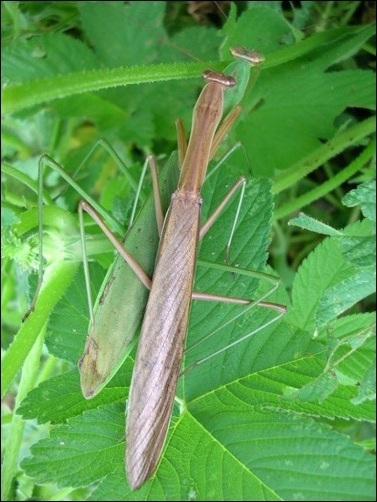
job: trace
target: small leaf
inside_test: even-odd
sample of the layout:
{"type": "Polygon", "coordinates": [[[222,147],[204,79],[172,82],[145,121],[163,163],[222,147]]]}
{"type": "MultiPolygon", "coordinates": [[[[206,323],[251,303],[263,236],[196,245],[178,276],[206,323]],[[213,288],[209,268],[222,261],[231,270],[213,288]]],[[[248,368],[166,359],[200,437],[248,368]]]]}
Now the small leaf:
{"type": "Polygon", "coordinates": [[[353,207],[360,204],[364,216],[370,220],[376,223],[376,188],[375,181],[370,181],[360,185],[355,189],[350,191],[343,197],[342,202],[345,205],[349,207],[353,207]]]}
{"type": "Polygon", "coordinates": [[[376,396],[376,371],[375,360],[374,363],[369,369],[365,375],[364,379],[361,381],[358,396],[351,401],[355,404],[359,404],[367,400],[375,400],[376,396]]]}
{"type": "Polygon", "coordinates": [[[326,327],[326,332],[329,339],[329,345],[327,362],[327,366],[335,369],[336,375],[339,383],[356,386],[363,380],[365,375],[374,362],[373,332],[375,329],[375,313],[368,314],[356,314],[344,316],[334,321],[326,327]]]}
{"type": "Polygon", "coordinates": [[[322,374],[318,377],[306,385],[299,389],[292,389],[285,394],[288,398],[298,399],[306,402],[317,402],[321,403],[331,395],[335,391],[338,386],[338,383],[335,377],[335,375],[328,371],[322,374]]]}
{"type": "Polygon", "coordinates": [[[341,235],[341,232],[326,224],[314,218],[303,213],[299,213],[301,214],[297,217],[293,218],[287,224],[291,226],[294,225],[299,227],[305,229],[321,234],[330,236],[341,235]]]}
{"type": "Polygon", "coordinates": [[[374,293],[376,289],[375,278],[375,266],[363,268],[355,271],[346,278],[327,290],[323,295],[319,304],[316,318],[318,326],[321,327],[327,323],[359,301],[374,293]]]}
{"type": "Polygon", "coordinates": [[[340,240],[341,251],[345,259],[349,262],[360,267],[369,267],[375,265],[376,251],[376,247],[375,230],[373,224],[370,220],[365,219],[362,221],[358,221],[350,225],[344,229],[344,234],[340,240]]]}

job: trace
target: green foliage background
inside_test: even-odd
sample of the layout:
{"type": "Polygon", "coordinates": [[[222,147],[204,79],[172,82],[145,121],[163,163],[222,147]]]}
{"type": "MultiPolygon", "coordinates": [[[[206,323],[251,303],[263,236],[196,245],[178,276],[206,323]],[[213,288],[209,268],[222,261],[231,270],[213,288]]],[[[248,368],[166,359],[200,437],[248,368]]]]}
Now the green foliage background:
{"type": "MultiPolygon", "coordinates": [[[[6,440],[3,456],[3,500],[149,500],[374,500],[374,432],[375,368],[373,294],[375,290],[375,205],[374,140],[375,81],[372,38],[375,31],[366,2],[302,2],[299,8],[285,10],[280,2],[236,2],[225,21],[215,10],[208,14],[203,6],[192,16],[186,2],[2,2],[3,156],[2,178],[3,296],[3,421],[6,440]],[[252,82],[242,102],[243,113],[222,147],[222,154],[238,141],[242,144],[205,184],[203,216],[208,216],[233,181],[242,174],[248,178],[245,200],[230,255],[232,264],[261,271],[272,267],[284,283],[270,300],[289,306],[285,317],[235,347],[193,369],[182,377],[177,394],[185,405],[175,408],[164,454],[155,476],[139,491],[130,493],[124,473],[124,410],[133,364],[134,352],[103,391],[90,402],[82,398],[76,365],[84,346],[88,323],[78,241],[76,210],[80,196],[53,173],[46,171],[44,182],[47,284],[35,312],[22,324],[34,288],[38,254],[37,218],[38,159],[47,152],[119,221],[120,228],[128,222],[133,201],[132,180],[137,180],[146,154],[155,153],[162,165],[176,147],[174,121],[179,116],[189,129],[193,105],[203,82],[198,77],[204,68],[224,69],[229,61],[228,48],[238,44],[257,49],[267,57],[262,69],[251,73],[252,82]],[[106,138],[129,169],[130,179],[118,173],[114,159],[99,147],[77,174],[77,168],[100,139],[106,138]],[[188,51],[200,60],[193,63],[188,51]]],[[[187,354],[186,366],[271,320],[270,312],[257,308],[187,354]]],[[[195,286],[196,290],[259,297],[266,285],[199,266],[195,286]]],[[[234,307],[193,303],[187,346],[222,324],[234,311],[234,307]]],[[[235,208],[231,204],[201,244],[200,260],[221,263],[235,208]]],[[[95,293],[113,256],[101,234],[87,221],[93,252],[92,288],[95,293]]],[[[148,182],[140,200],[147,199],[148,182]]]]}

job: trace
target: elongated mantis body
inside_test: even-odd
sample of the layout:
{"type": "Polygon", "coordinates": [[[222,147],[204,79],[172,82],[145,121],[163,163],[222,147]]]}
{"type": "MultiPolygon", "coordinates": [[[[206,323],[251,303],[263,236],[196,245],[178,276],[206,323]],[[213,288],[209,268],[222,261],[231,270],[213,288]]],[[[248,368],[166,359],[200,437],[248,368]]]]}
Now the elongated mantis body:
{"type": "Polygon", "coordinates": [[[144,318],[131,385],[126,428],[126,471],[131,488],[135,489],[142,485],[154,472],[160,458],[170,419],[177,384],[180,371],[189,315],[198,241],[200,233],[200,209],[202,201],[200,191],[205,175],[215,134],[223,113],[223,96],[225,88],[232,86],[235,82],[224,75],[206,71],[203,75],[207,82],[195,106],[190,139],[182,167],[178,188],[174,194],[165,220],[156,262],[152,285],[144,318]]]}
{"type": "Polygon", "coordinates": [[[136,489],[154,472],[160,457],[170,418],[178,379],[180,371],[189,313],[199,233],[201,200],[200,195],[200,188],[204,178],[209,158],[213,138],[222,115],[223,101],[223,90],[227,82],[219,77],[211,75],[212,80],[207,83],[196,104],[190,141],[183,164],[177,191],[173,194],[171,203],[164,224],[153,281],[142,328],[136,361],[131,384],[126,431],[127,440],[126,455],[126,464],[127,476],[132,489],[136,489]]]}

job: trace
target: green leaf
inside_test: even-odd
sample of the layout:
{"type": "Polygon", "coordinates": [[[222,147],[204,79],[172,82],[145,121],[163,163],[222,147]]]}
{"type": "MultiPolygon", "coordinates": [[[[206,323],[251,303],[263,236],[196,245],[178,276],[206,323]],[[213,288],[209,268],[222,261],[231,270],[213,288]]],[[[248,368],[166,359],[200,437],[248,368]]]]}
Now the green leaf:
{"type": "Polygon", "coordinates": [[[316,378],[316,379],[305,385],[300,389],[290,389],[286,392],[286,396],[289,398],[299,399],[303,401],[311,402],[315,402],[317,401],[321,403],[326,399],[337,389],[338,385],[336,378],[329,372],[323,372],[323,373],[316,378]]]}
{"type": "Polygon", "coordinates": [[[349,226],[344,229],[344,234],[340,240],[341,251],[345,259],[351,263],[358,266],[363,267],[373,266],[375,262],[376,251],[375,228],[371,220],[365,219],[362,221],[358,221],[349,226]]]}
{"type": "Polygon", "coordinates": [[[27,419],[38,417],[38,423],[45,423],[50,422],[54,424],[64,423],[68,419],[81,415],[85,411],[98,408],[98,406],[111,403],[121,400],[124,402],[127,395],[127,388],[124,383],[130,381],[132,370],[132,364],[128,360],[125,365],[121,368],[101,393],[89,401],[83,399],[82,392],[80,387],[79,374],[77,369],[55,376],[44,382],[30,393],[28,397],[24,400],[19,408],[20,413],[27,419]],[[42,403],[48,400],[49,406],[45,407],[42,403]]]}
{"type": "Polygon", "coordinates": [[[283,38],[286,44],[293,41],[293,37],[290,26],[278,12],[274,11],[268,6],[258,6],[242,13],[235,23],[228,22],[224,27],[227,37],[222,50],[224,56],[229,54],[229,49],[235,46],[241,46],[250,48],[254,48],[265,55],[279,49],[283,38]],[[252,30],[248,29],[251,25],[255,28],[252,30]]]}
{"type": "MultiPolygon", "coordinates": [[[[245,103],[246,110],[253,110],[252,114],[246,114],[233,132],[245,146],[249,158],[253,158],[253,172],[261,175],[272,174],[276,169],[283,170],[301,160],[312,151],[319,147],[324,140],[332,138],[336,132],[334,126],[335,120],[347,106],[357,106],[370,109],[375,107],[374,100],[375,76],[373,72],[356,70],[330,71],[331,66],[356,53],[361,46],[374,33],[374,26],[357,28],[343,28],[314,35],[303,42],[278,50],[266,35],[271,29],[265,25],[264,35],[259,36],[258,43],[254,42],[254,29],[239,35],[243,45],[260,48],[260,39],[270,46],[264,48],[266,63],[262,69],[260,77],[245,103]],[[355,94],[349,92],[350,87],[356,89],[355,94]]],[[[244,17],[254,18],[256,8],[244,13],[244,17]]],[[[278,18],[278,14],[270,12],[268,19],[272,21],[272,16],[278,18]]]]}
{"type": "MultiPolygon", "coordinates": [[[[243,500],[250,498],[265,500],[280,498],[290,499],[298,485],[305,499],[326,498],[326,494],[337,492],[339,498],[357,499],[357,495],[368,499],[373,489],[373,460],[345,437],[334,432],[328,427],[294,414],[275,410],[268,405],[272,389],[266,392],[262,408],[258,407],[258,394],[252,392],[255,376],[222,388],[193,401],[182,415],[173,417],[171,431],[168,437],[166,451],[156,476],[135,495],[140,498],[146,496],[155,500],[178,499],[192,490],[201,498],[228,499],[231,492],[236,499],[243,500]],[[349,484],[343,482],[352,458],[353,467],[349,484]],[[275,476],[281,469],[290,476],[275,476]],[[319,483],[313,486],[310,479],[314,475],[319,483]],[[331,477],[327,473],[331,465],[331,477]],[[221,401],[221,412],[218,406],[221,401]]],[[[32,449],[33,457],[24,460],[23,466],[29,474],[43,482],[58,479],[59,485],[80,486],[103,478],[98,492],[93,493],[91,500],[113,499],[130,500],[135,496],[128,491],[124,476],[123,465],[124,403],[112,403],[84,413],[52,431],[50,438],[42,441],[32,449]]],[[[262,373],[259,382],[262,387],[272,379],[262,373]]]]}
{"type": "Polygon", "coordinates": [[[374,359],[374,364],[370,367],[361,382],[357,397],[355,397],[352,401],[355,405],[363,402],[366,400],[375,400],[376,396],[376,364],[374,359]]]}
{"type": "MultiPolygon", "coordinates": [[[[290,319],[300,327],[313,330],[324,325],[362,299],[372,294],[375,290],[375,269],[374,265],[375,245],[371,237],[371,227],[368,222],[359,222],[346,228],[342,231],[345,235],[329,237],[311,253],[301,266],[295,278],[292,294],[293,300],[293,307],[290,313],[290,319]]],[[[307,226],[308,219],[304,221],[307,226]]],[[[311,227],[314,223],[310,222],[311,227]]]]}
{"type": "Polygon", "coordinates": [[[88,47],[78,40],[66,35],[56,33],[54,34],[42,35],[17,41],[5,48],[2,54],[2,60],[4,71],[2,78],[5,84],[18,84],[62,74],[68,74],[78,71],[87,71],[98,67],[98,63],[95,57],[88,47]]]}
{"type": "Polygon", "coordinates": [[[326,368],[333,371],[339,383],[358,386],[374,363],[373,334],[375,323],[375,313],[368,314],[356,314],[344,316],[334,321],[324,331],[330,340],[326,368]]]}
{"type": "Polygon", "coordinates": [[[50,439],[46,440],[35,446],[35,458],[40,458],[40,464],[33,467],[33,462],[25,461],[25,466],[30,465],[27,469],[34,475],[38,474],[44,478],[44,482],[52,476],[58,474],[56,480],[60,486],[82,486],[92,482],[106,473],[109,468],[112,470],[117,464],[121,465],[119,458],[122,454],[122,443],[118,440],[122,439],[124,424],[124,404],[117,404],[97,410],[93,413],[87,413],[82,416],[72,420],[72,426],[68,425],[51,431],[50,439]],[[96,450],[103,453],[101,461],[97,461],[93,464],[93,454],[96,450]],[[65,434],[70,434],[70,440],[65,434]],[[123,413],[118,412],[122,409],[123,413]]]}
{"type": "Polygon", "coordinates": [[[289,313],[289,319],[296,325],[302,328],[310,331],[314,331],[316,324],[316,317],[320,302],[322,297],[328,289],[346,279],[352,274],[353,270],[343,259],[336,241],[328,237],[316,248],[302,264],[298,270],[294,280],[292,292],[292,309],[289,313]]]}
{"type": "Polygon", "coordinates": [[[319,304],[316,316],[316,323],[320,328],[359,301],[374,293],[376,289],[375,280],[375,266],[370,267],[365,267],[352,271],[349,276],[339,281],[334,285],[328,288],[324,293],[319,304]]]}
{"type": "MultiPolygon", "coordinates": [[[[82,347],[87,335],[89,322],[89,312],[87,295],[84,285],[84,277],[82,265],[75,276],[67,291],[52,314],[48,326],[46,337],[46,343],[50,353],[56,356],[72,363],[76,365],[82,352],[82,347]]],[[[90,271],[92,286],[92,293],[95,299],[105,276],[104,270],[97,263],[90,267],[90,271]]]]}
{"type": "Polygon", "coordinates": [[[374,181],[370,181],[359,185],[356,189],[352,190],[345,195],[342,200],[343,204],[349,207],[353,207],[360,204],[364,217],[374,222],[376,221],[376,185],[374,181]]]}
{"type": "Polygon", "coordinates": [[[303,213],[299,213],[301,214],[297,217],[293,218],[287,223],[290,225],[294,225],[299,227],[305,229],[318,233],[331,236],[340,235],[339,231],[326,224],[311,217],[303,213]]]}
{"type": "Polygon", "coordinates": [[[146,63],[154,61],[160,52],[160,45],[152,43],[157,38],[163,39],[167,37],[162,22],[165,11],[165,2],[131,3],[127,5],[116,2],[109,2],[105,4],[98,2],[90,5],[84,3],[80,5],[80,11],[83,27],[99,60],[107,67],[113,67],[139,64],[140,60],[146,63]],[[149,27],[149,31],[141,29],[144,24],[149,27]],[[137,46],[137,51],[131,49],[137,46]],[[109,33],[113,34],[110,38],[109,33]]]}

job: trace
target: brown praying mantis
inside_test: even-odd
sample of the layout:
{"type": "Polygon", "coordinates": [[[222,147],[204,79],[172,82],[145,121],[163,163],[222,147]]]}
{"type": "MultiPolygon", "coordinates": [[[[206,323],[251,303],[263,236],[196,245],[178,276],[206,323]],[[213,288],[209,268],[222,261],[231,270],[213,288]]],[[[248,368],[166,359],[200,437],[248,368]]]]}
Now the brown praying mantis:
{"type": "MultiPolygon", "coordinates": [[[[214,213],[200,229],[201,190],[210,158],[238,115],[238,108],[231,112],[217,132],[223,112],[224,90],[237,84],[234,77],[206,70],[203,75],[207,83],[197,101],[193,114],[193,122],[189,144],[182,155],[183,159],[178,187],[174,193],[164,223],[156,175],[153,176],[157,219],[161,235],[152,282],[134,258],[124,249],[123,245],[107,228],[91,205],[84,201],[80,202],[80,215],[84,210],[93,217],[137,276],[150,291],[142,326],[137,355],[131,384],[127,415],[126,438],[126,472],[131,488],[136,490],[154,473],[159,461],[168,428],[181,366],[190,308],[191,298],[213,301],[220,301],[248,305],[254,304],[253,300],[200,293],[192,293],[198,243],[198,239],[204,236],[236,191],[245,186],[245,179],[241,178],[235,183],[214,213]]],[[[89,398],[97,393],[109,376],[108,368],[104,369],[102,359],[109,360],[107,352],[98,346],[94,314],[91,310],[91,321],[90,334],[82,357],[79,363],[82,389],[85,397],[89,398]]],[[[246,60],[252,64],[259,64],[264,60],[259,54],[242,48],[237,48],[232,51],[234,56],[246,60]]],[[[276,309],[281,316],[285,309],[281,305],[258,301],[258,305],[276,309]]],[[[155,173],[154,161],[151,157],[152,172],[155,173]]]]}

